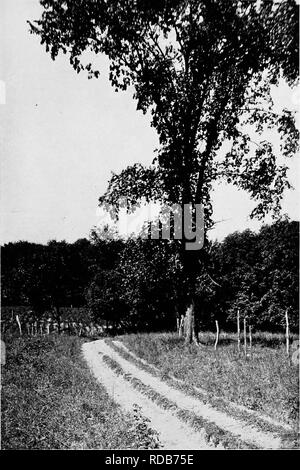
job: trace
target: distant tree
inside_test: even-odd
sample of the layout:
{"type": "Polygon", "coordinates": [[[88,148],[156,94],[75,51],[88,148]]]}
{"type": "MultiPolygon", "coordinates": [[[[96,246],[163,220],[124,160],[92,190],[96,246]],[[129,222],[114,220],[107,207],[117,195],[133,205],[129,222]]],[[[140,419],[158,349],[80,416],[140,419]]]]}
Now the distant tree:
{"type": "Polygon", "coordinates": [[[176,323],[179,319],[182,308],[183,297],[181,291],[181,283],[182,279],[181,272],[177,262],[177,251],[176,243],[168,240],[147,240],[139,238],[133,240],[128,240],[126,244],[120,260],[119,271],[122,276],[122,281],[123,295],[126,302],[130,307],[131,313],[131,321],[137,330],[145,330],[176,329],[176,323]]]}
{"type": "Polygon", "coordinates": [[[272,324],[278,327],[285,324],[284,316],[286,311],[288,312],[291,327],[295,329],[299,326],[299,222],[286,220],[282,220],[272,225],[262,227],[258,236],[258,249],[261,254],[262,262],[261,268],[263,283],[263,294],[260,301],[261,307],[261,312],[260,321],[264,326],[272,324]]]}
{"type": "Polygon", "coordinates": [[[116,331],[121,328],[128,327],[128,316],[129,310],[124,298],[124,294],[122,286],[122,277],[119,271],[119,267],[120,259],[124,250],[125,243],[114,229],[108,225],[100,227],[94,227],[90,233],[90,242],[97,254],[97,261],[90,269],[92,275],[86,291],[86,301],[93,314],[95,320],[103,320],[116,331]]]}
{"type": "Polygon", "coordinates": [[[2,267],[1,274],[2,291],[1,294],[2,305],[6,305],[10,306],[19,305],[30,306],[38,315],[48,306],[45,290],[45,285],[43,279],[43,267],[45,263],[45,247],[38,244],[20,241],[15,243],[10,243],[2,247],[1,254],[2,267]]]}
{"type": "MultiPolygon", "coordinates": [[[[295,0],[253,2],[249,0],[166,0],[162,1],[132,0],[99,0],[93,1],[41,0],[43,11],[41,19],[31,24],[31,32],[39,35],[54,60],[60,51],[68,54],[71,65],[78,72],[86,70],[90,78],[99,76],[99,71],[85,62],[83,53],[87,50],[106,54],[110,60],[110,80],[117,92],[133,85],[138,109],[151,113],[152,123],[159,135],[160,147],[152,166],[148,169],[135,165],[114,176],[100,202],[117,207],[120,197],[128,196],[133,205],[143,197],[169,203],[190,204],[203,204],[205,212],[205,231],[212,225],[211,187],[213,182],[222,179],[246,190],[258,204],[251,215],[261,217],[271,209],[278,215],[283,189],[289,186],[286,177],[287,166],[277,164],[271,142],[262,141],[253,145],[245,124],[253,124],[259,133],[266,127],[277,129],[283,139],[282,152],[288,157],[295,152],[298,141],[293,115],[287,109],[278,115],[272,107],[270,88],[282,75],[292,86],[298,78],[298,9],[295,0]],[[232,148],[221,162],[218,157],[218,151],[225,139],[232,141],[232,148]]],[[[184,239],[180,253],[185,282],[184,287],[188,316],[187,342],[191,342],[197,272],[205,247],[200,253],[186,251],[184,239]]]]}
{"type": "Polygon", "coordinates": [[[32,310],[35,316],[41,316],[45,311],[51,309],[56,313],[59,319],[61,307],[79,307],[85,305],[85,290],[88,286],[96,267],[98,268],[101,257],[101,250],[87,240],[82,239],[72,244],[62,242],[52,241],[45,245],[23,242],[12,243],[5,245],[2,249],[2,305],[12,306],[17,305],[26,306],[32,310]]]}
{"type": "Polygon", "coordinates": [[[235,326],[237,312],[239,308],[241,318],[245,317],[256,327],[271,330],[282,328],[286,310],[289,314],[291,327],[296,328],[298,324],[298,306],[299,284],[298,264],[299,256],[299,223],[283,220],[270,225],[263,226],[258,234],[247,230],[240,233],[236,232],[226,237],[223,242],[216,245],[212,254],[213,272],[218,275],[222,286],[218,293],[219,297],[209,306],[219,311],[225,325],[229,327],[235,326]],[[217,301],[217,305],[213,304],[217,301]]]}
{"type": "Polygon", "coordinates": [[[261,255],[259,252],[257,242],[257,235],[248,229],[242,232],[235,232],[227,236],[219,246],[218,251],[215,255],[218,261],[216,266],[223,288],[220,295],[223,300],[221,302],[224,320],[231,320],[235,326],[237,311],[239,308],[241,317],[245,317],[249,318],[256,314],[255,306],[260,294],[258,287],[260,282],[259,274],[261,263],[261,255]]]}
{"type": "Polygon", "coordinates": [[[112,327],[113,332],[117,332],[121,328],[128,323],[128,307],[123,297],[122,280],[121,275],[115,270],[99,270],[91,282],[87,290],[86,298],[88,307],[92,310],[93,318],[97,321],[105,321],[107,325],[112,327]]]}
{"type": "Polygon", "coordinates": [[[124,242],[117,232],[113,229],[107,225],[102,227],[96,228],[98,227],[93,228],[90,233],[90,240],[93,246],[97,253],[97,261],[96,272],[99,266],[105,270],[110,270],[118,266],[121,254],[124,248],[124,242]]]}

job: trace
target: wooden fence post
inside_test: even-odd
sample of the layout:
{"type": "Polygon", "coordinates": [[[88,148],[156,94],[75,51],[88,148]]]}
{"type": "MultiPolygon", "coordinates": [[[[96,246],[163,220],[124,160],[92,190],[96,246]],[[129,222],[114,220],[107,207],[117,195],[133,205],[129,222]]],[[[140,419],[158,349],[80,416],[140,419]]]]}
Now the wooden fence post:
{"type": "Polygon", "coordinates": [[[19,317],[20,316],[16,315],[16,322],[17,322],[20,334],[21,337],[22,335],[22,329],[19,317]]]}
{"type": "Polygon", "coordinates": [[[179,323],[178,334],[178,335],[181,339],[184,335],[184,315],[181,315],[179,323]]]}
{"type": "Polygon", "coordinates": [[[215,351],[217,348],[218,343],[219,339],[219,325],[217,320],[215,320],[216,326],[216,338],[214,346],[215,351]]]}
{"type": "Polygon", "coordinates": [[[249,342],[250,352],[250,356],[252,353],[252,328],[250,324],[249,325],[249,342]]]}
{"type": "Polygon", "coordinates": [[[237,336],[238,348],[239,353],[240,351],[240,313],[238,308],[237,313],[237,336]]]}
{"type": "Polygon", "coordinates": [[[247,354],[247,322],[245,317],[244,319],[244,347],[245,357],[247,354]]]}
{"type": "Polygon", "coordinates": [[[4,320],[0,320],[1,324],[1,334],[4,334],[6,330],[6,322],[4,320]]]}
{"type": "Polygon", "coordinates": [[[287,309],[285,313],[286,329],[286,353],[289,357],[289,325],[288,312],[287,309]]]}

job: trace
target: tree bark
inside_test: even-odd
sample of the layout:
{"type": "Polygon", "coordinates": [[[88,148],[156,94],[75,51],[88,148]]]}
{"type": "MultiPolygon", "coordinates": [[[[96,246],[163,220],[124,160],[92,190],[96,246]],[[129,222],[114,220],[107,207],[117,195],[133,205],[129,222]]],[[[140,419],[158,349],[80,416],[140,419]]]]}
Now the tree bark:
{"type": "Polygon", "coordinates": [[[187,309],[185,319],[185,343],[187,344],[191,344],[193,339],[194,316],[193,305],[194,304],[191,304],[187,309]]]}
{"type": "Polygon", "coordinates": [[[178,328],[178,334],[179,338],[182,338],[184,335],[184,322],[185,320],[184,315],[181,315],[180,319],[178,318],[179,323],[178,328]]]}
{"type": "MultiPolygon", "coordinates": [[[[182,211],[183,217],[182,216],[183,226],[183,237],[181,241],[181,260],[183,268],[182,274],[183,276],[186,292],[186,308],[184,327],[185,344],[190,344],[194,342],[199,347],[198,332],[197,325],[195,321],[195,305],[196,291],[197,277],[199,273],[199,263],[203,257],[203,247],[200,251],[187,249],[186,244],[191,241],[187,236],[191,236],[186,233],[186,227],[192,228],[196,238],[196,215],[194,210],[187,218],[184,204],[188,204],[194,208],[193,201],[189,190],[187,190],[183,197],[182,211]]],[[[188,189],[188,181],[184,187],[188,189]]]]}
{"type": "Polygon", "coordinates": [[[22,329],[20,320],[18,315],[16,315],[16,320],[19,330],[20,336],[22,336],[22,329]]]}
{"type": "Polygon", "coordinates": [[[198,324],[195,319],[195,315],[194,317],[193,324],[193,342],[198,346],[200,346],[199,339],[199,329],[198,324]]]}
{"type": "Polygon", "coordinates": [[[195,324],[195,305],[193,300],[188,307],[186,312],[185,319],[185,344],[192,344],[193,342],[197,345],[199,345],[198,334],[195,324]]]}

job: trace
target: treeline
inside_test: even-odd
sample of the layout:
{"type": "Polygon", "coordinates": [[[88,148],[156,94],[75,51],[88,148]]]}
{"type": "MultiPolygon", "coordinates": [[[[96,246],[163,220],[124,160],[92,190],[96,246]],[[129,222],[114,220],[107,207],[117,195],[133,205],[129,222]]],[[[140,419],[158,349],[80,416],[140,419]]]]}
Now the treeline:
{"type": "MultiPolygon", "coordinates": [[[[62,313],[66,308],[75,310],[95,322],[106,322],[117,331],[149,331],[176,328],[176,321],[184,311],[184,285],[176,241],[135,239],[124,241],[101,232],[93,231],[90,240],[81,239],[73,243],[52,241],[45,245],[26,242],[8,243],[2,247],[2,303],[3,307],[24,306],[37,318],[52,312],[54,318],[60,321],[62,313]]],[[[256,328],[274,331],[282,329],[286,310],[293,330],[298,327],[298,263],[299,223],[285,220],[263,227],[258,234],[249,231],[236,232],[226,237],[223,242],[210,243],[207,251],[205,267],[199,264],[196,305],[196,319],[202,329],[212,329],[216,318],[223,329],[235,329],[237,309],[256,328]]]]}

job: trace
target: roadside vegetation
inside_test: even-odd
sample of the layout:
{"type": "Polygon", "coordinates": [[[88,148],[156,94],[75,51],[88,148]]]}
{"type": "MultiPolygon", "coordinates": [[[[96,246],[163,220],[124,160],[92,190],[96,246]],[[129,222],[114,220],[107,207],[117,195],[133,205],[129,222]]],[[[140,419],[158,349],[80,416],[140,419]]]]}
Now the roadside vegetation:
{"type": "Polygon", "coordinates": [[[205,333],[200,336],[200,341],[206,344],[205,348],[198,348],[194,345],[185,346],[184,341],[175,334],[168,333],[148,334],[128,335],[119,337],[127,347],[139,357],[158,368],[163,378],[172,376],[183,381],[188,386],[199,387],[207,393],[206,400],[211,401],[218,397],[225,399],[276,419],[293,427],[297,425],[299,413],[298,396],[299,385],[298,366],[287,358],[283,351],[284,343],[278,344],[280,335],[274,334],[274,346],[270,348],[272,334],[267,334],[265,345],[263,341],[264,334],[255,336],[261,340],[255,342],[250,353],[245,357],[242,350],[239,354],[233,340],[233,335],[226,334],[224,344],[221,337],[220,345],[215,352],[213,345],[213,334],[205,333]]]}
{"type": "Polygon", "coordinates": [[[81,355],[80,348],[83,341],[75,337],[51,335],[42,337],[20,338],[6,337],[6,364],[2,366],[2,449],[135,449],[155,448],[159,445],[157,437],[148,426],[137,406],[131,414],[124,414],[109,396],[103,387],[92,375],[81,355]]]}

